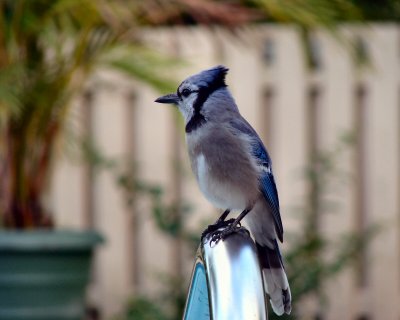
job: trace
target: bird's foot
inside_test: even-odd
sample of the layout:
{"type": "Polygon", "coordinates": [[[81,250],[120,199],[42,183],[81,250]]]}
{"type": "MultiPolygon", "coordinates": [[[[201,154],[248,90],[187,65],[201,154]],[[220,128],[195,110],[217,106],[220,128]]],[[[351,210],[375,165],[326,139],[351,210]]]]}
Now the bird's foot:
{"type": "Polygon", "coordinates": [[[220,229],[230,227],[228,226],[234,222],[234,219],[230,219],[225,221],[223,220],[219,220],[215,222],[215,223],[208,226],[202,233],[201,237],[201,241],[203,241],[204,238],[210,235],[212,236],[212,235],[220,229]]]}
{"type": "Polygon", "coordinates": [[[249,231],[245,228],[241,226],[240,222],[235,224],[233,223],[229,224],[227,227],[221,230],[221,229],[215,231],[211,234],[210,245],[216,244],[221,240],[225,241],[224,240],[228,237],[234,233],[244,232],[247,235],[249,235],[249,231]]]}

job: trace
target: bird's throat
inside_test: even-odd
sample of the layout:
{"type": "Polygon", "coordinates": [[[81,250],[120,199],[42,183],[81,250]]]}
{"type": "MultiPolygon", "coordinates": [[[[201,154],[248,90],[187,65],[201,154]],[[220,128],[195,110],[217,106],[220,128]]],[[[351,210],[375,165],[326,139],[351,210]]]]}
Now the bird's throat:
{"type": "Polygon", "coordinates": [[[186,125],[185,130],[186,133],[190,133],[190,132],[194,131],[202,126],[206,123],[206,120],[204,116],[199,112],[197,113],[195,113],[186,125]]]}

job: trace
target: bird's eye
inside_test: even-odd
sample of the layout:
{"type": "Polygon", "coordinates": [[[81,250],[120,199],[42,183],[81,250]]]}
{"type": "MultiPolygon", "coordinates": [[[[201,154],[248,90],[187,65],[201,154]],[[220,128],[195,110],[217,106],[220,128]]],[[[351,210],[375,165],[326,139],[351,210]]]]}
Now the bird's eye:
{"type": "Polygon", "coordinates": [[[183,89],[181,93],[182,96],[186,97],[190,95],[191,93],[192,92],[188,89],[183,89]]]}

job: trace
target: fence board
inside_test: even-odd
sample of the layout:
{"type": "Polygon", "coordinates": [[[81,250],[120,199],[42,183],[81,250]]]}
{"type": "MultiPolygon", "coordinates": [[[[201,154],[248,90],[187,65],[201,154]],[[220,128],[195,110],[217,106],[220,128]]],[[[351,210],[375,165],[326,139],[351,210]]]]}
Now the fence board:
{"type": "MultiPolygon", "coordinates": [[[[281,210],[286,233],[284,245],[288,245],[288,237],[302,224],[301,217],[305,210],[306,198],[308,191],[305,176],[305,169],[308,161],[307,120],[307,72],[304,57],[298,31],[294,28],[278,28],[270,35],[275,44],[276,60],[272,66],[273,84],[275,92],[275,97],[273,107],[273,121],[274,125],[272,135],[273,152],[272,156],[275,175],[282,209],[281,210]]],[[[310,298],[303,301],[303,307],[300,311],[300,316],[307,318],[311,317],[315,314],[317,306],[314,299],[310,298]]]]}
{"type": "MultiPolygon", "coordinates": [[[[123,200],[122,193],[116,185],[114,174],[109,170],[101,170],[95,175],[93,188],[94,202],[94,226],[106,237],[106,243],[99,250],[97,258],[97,279],[98,285],[95,291],[98,298],[102,303],[101,307],[105,317],[109,317],[120,309],[131,291],[132,283],[130,265],[130,251],[131,243],[127,241],[129,237],[130,228],[128,212],[123,200]]],[[[106,84],[98,84],[97,89],[93,94],[93,102],[96,107],[93,110],[93,143],[103,153],[105,157],[113,159],[126,154],[127,129],[124,121],[127,115],[126,94],[119,78],[114,78],[110,75],[103,75],[102,81],[106,81],[106,84]]]]}
{"type": "Polygon", "coordinates": [[[49,201],[52,213],[55,213],[55,226],[62,228],[74,228],[83,229],[85,227],[85,214],[83,206],[84,200],[84,169],[81,164],[79,157],[77,137],[82,130],[82,105],[79,101],[75,101],[71,107],[70,118],[66,127],[67,133],[65,139],[60,140],[58,151],[58,160],[54,165],[54,174],[52,178],[49,201]]]}
{"type": "MultiPolygon", "coordinates": [[[[322,92],[320,133],[321,137],[319,148],[322,153],[335,152],[335,164],[337,173],[333,173],[330,178],[336,181],[333,186],[329,186],[327,197],[334,201],[337,207],[330,210],[325,205],[321,219],[321,232],[329,239],[333,241],[342,238],[342,235],[354,232],[354,195],[352,191],[354,187],[354,168],[353,161],[355,149],[354,141],[350,143],[343,142],[345,136],[354,136],[354,98],[355,78],[350,54],[331,35],[322,32],[317,34],[317,40],[321,48],[321,66],[319,82],[322,92]]],[[[355,275],[354,269],[350,269],[330,281],[325,288],[329,301],[327,319],[344,319],[355,318],[354,301],[359,302],[355,293],[353,279],[355,275]]],[[[323,257],[331,260],[333,252],[326,252],[323,257]]]]}
{"type": "Polygon", "coordinates": [[[368,105],[367,132],[368,147],[367,152],[367,181],[368,191],[367,204],[370,224],[380,224],[385,228],[373,242],[369,254],[370,272],[369,277],[371,314],[373,318],[385,317],[385,319],[398,319],[399,315],[396,301],[400,301],[399,290],[399,249],[397,248],[399,235],[398,222],[398,202],[399,188],[398,184],[399,168],[399,132],[398,127],[399,111],[398,90],[400,65],[398,52],[399,44],[399,31],[397,26],[391,26],[375,27],[368,31],[369,46],[374,68],[367,78],[371,97],[368,105]]]}

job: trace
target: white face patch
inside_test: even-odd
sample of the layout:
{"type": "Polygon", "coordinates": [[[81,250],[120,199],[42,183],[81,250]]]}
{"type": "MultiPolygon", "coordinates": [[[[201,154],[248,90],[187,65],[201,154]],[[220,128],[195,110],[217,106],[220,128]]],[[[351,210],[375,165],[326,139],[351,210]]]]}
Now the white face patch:
{"type": "Polygon", "coordinates": [[[178,89],[178,93],[180,97],[180,100],[178,104],[178,107],[184,118],[186,123],[189,122],[192,117],[194,113],[194,104],[197,99],[198,95],[198,86],[197,86],[193,84],[183,82],[179,87],[178,89]]]}
{"type": "Polygon", "coordinates": [[[194,110],[193,105],[197,98],[197,93],[192,93],[191,95],[185,98],[184,98],[179,102],[178,107],[184,118],[186,123],[191,119],[194,113],[194,110]]]}

